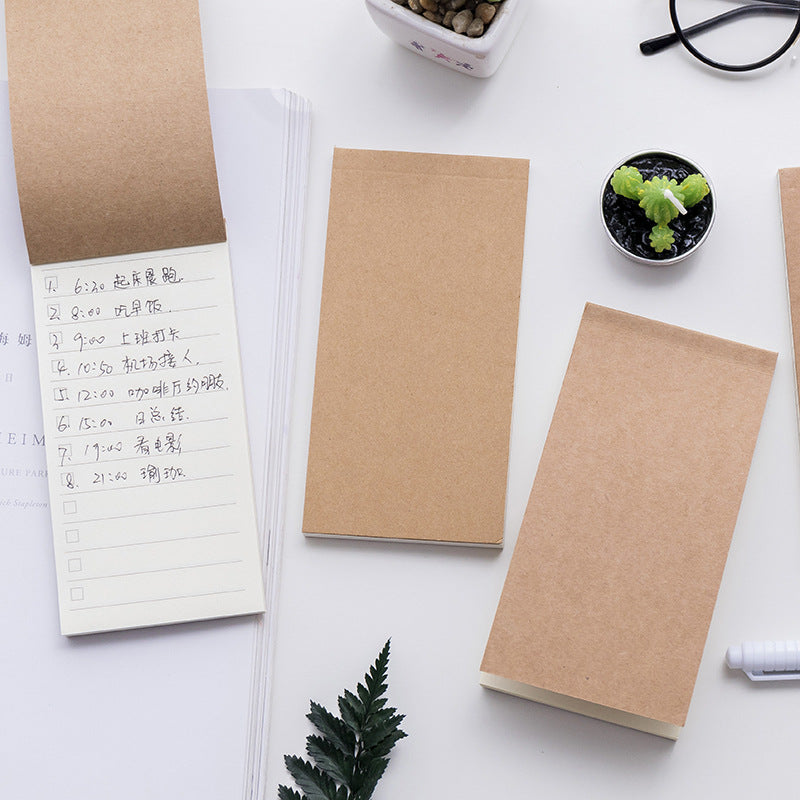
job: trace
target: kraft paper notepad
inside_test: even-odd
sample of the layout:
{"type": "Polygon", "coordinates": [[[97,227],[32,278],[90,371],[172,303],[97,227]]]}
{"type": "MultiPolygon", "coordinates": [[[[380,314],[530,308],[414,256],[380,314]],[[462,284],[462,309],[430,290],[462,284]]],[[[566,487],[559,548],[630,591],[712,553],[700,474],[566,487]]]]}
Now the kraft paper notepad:
{"type": "Polygon", "coordinates": [[[77,4],[64,0],[39,3],[7,0],[10,116],[21,213],[30,260],[61,631],[69,635],[261,612],[265,603],[229,256],[217,182],[196,0],[129,2],[122,0],[77,4]]]}
{"type": "Polygon", "coordinates": [[[585,308],[480,669],[482,685],[675,740],[684,725],[775,365],[776,354],[591,304],[585,308]]]}
{"type": "Polygon", "coordinates": [[[529,163],[519,159],[337,149],[334,153],[303,528],[307,534],[490,545],[502,545],[529,163]],[[481,209],[491,209],[489,222],[483,223],[481,209]]]}

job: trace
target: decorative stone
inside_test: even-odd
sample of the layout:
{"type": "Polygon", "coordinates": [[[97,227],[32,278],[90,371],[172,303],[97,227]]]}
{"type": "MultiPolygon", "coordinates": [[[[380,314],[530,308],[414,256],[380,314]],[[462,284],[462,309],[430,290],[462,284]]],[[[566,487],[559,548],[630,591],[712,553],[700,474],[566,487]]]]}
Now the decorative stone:
{"type": "Polygon", "coordinates": [[[483,2],[478,4],[475,10],[476,17],[480,18],[485,25],[488,25],[494,17],[496,12],[496,6],[490,3],[483,2]]]}
{"type": "Polygon", "coordinates": [[[457,13],[454,17],[452,21],[453,30],[457,33],[462,34],[466,32],[473,20],[473,16],[472,11],[464,10],[457,13]]]}
{"type": "Polygon", "coordinates": [[[486,31],[505,0],[493,3],[482,0],[391,0],[397,4],[403,6],[413,12],[423,16],[431,22],[451,29],[460,34],[475,38],[482,36],[486,31]]]}
{"type": "Polygon", "coordinates": [[[466,35],[472,38],[476,38],[482,36],[484,29],[484,23],[480,18],[476,17],[469,25],[466,30],[466,35]]]}

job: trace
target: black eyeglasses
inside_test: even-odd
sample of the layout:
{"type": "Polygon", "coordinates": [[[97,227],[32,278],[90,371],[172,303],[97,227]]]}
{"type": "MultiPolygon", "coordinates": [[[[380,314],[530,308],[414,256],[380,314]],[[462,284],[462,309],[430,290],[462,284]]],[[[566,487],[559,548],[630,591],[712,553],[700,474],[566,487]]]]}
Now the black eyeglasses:
{"type": "Polygon", "coordinates": [[[732,72],[741,72],[761,68],[775,61],[791,47],[800,34],[800,0],[753,0],[749,2],[737,2],[733,0],[669,0],[669,10],[674,32],[642,42],[639,47],[642,54],[651,55],[680,42],[692,55],[711,67],[732,72]]]}

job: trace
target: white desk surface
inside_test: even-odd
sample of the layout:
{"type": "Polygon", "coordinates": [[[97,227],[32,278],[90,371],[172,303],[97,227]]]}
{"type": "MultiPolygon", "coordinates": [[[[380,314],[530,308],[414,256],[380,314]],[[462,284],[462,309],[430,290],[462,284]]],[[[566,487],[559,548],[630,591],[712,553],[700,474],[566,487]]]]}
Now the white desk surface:
{"type": "MultiPolygon", "coordinates": [[[[332,706],[339,691],[359,680],[387,637],[392,637],[389,698],[405,715],[408,738],[398,743],[376,799],[546,797],[555,800],[766,796],[796,784],[800,684],[755,685],[723,666],[726,647],[746,639],[800,638],[800,456],[776,174],[779,167],[800,165],[800,66],[786,56],[775,68],[741,79],[707,70],[679,49],[646,60],[637,50],[639,40],[670,30],[666,0],[608,0],[602,3],[536,2],[499,72],[485,81],[462,76],[401,49],[376,29],[361,1],[302,0],[201,0],[208,82],[213,86],[282,86],[308,97],[312,104],[312,134],[289,487],[268,761],[268,788],[288,780],[281,756],[304,751],[309,697],[332,706]],[[477,672],[584,302],[588,300],[780,352],[779,360],[685,730],[677,744],[479,688],[477,672]],[[308,540],[300,533],[333,146],[529,157],[531,170],[507,504],[506,545],[502,552],[398,544],[308,540]],[[671,149],[699,161],[714,182],[718,205],[716,225],[701,253],[672,268],[648,269],[620,256],[606,240],[599,218],[599,187],[612,164],[634,151],[653,148],[671,149]]],[[[476,224],[491,224],[492,209],[476,208],[476,224]]]]}

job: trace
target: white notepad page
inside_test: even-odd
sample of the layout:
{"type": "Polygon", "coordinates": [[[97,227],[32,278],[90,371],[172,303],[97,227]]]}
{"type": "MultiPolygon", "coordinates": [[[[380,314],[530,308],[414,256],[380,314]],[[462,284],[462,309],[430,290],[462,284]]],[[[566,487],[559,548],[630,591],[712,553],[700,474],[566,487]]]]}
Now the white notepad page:
{"type": "Polygon", "coordinates": [[[62,633],[69,635],[261,612],[265,607],[228,247],[224,243],[123,257],[32,267],[33,294],[61,626],[62,633]]]}

